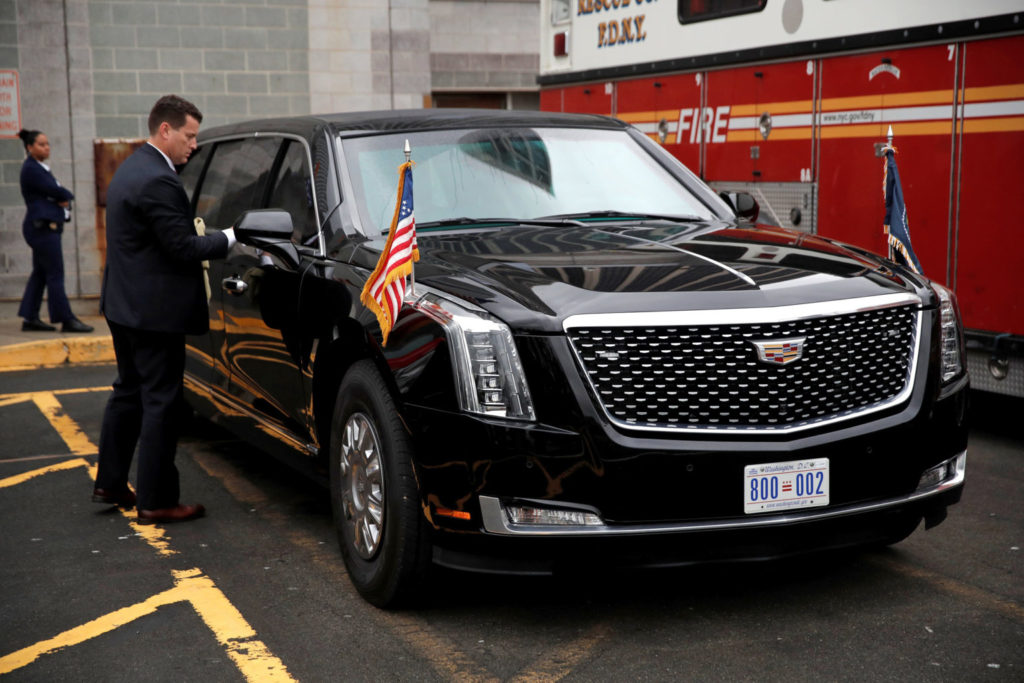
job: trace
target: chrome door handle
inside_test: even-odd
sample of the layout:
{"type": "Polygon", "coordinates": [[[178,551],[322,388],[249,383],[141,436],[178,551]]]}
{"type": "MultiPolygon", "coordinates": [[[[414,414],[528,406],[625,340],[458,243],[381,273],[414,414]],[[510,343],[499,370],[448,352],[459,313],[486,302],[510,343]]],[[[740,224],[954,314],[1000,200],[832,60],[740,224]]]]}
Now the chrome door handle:
{"type": "Polygon", "coordinates": [[[224,291],[236,296],[243,294],[248,288],[248,283],[237,277],[230,277],[222,279],[222,287],[224,291]]]}

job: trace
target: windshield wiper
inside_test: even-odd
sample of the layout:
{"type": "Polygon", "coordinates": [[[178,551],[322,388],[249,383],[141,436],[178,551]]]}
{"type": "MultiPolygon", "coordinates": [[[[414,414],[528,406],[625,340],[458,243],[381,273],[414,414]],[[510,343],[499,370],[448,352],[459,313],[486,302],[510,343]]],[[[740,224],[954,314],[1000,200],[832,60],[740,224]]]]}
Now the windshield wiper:
{"type": "Polygon", "coordinates": [[[425,229],[446,227],[484,225],[489,226],[528,226],[551,227],[562,227],[568,225],[582,225],[577,221],[560,217],[546,217],[534,219],[487,217],[486,218],[456,217],[441,220],[417,223],[417,229],[425,229]]]}
{"type": "Polygon", "coordinates": [[[620,210],[598,210],[596,211],[562,214],[540,217],[540,220],[557,219],[571,219],[578,220],[612,218],[631,220],[657,220],[680,223],[705,221],[700,216],[684,215],[658,214],[653,213],[618,211],[620,210]]]}

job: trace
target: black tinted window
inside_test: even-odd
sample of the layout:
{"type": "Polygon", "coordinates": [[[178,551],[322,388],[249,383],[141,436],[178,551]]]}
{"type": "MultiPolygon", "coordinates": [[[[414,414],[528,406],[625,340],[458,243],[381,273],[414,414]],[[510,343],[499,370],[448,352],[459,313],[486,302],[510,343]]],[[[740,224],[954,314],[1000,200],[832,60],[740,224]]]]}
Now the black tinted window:
{"type": "Polygon", "coordinates": [[[201,187],[196,206],[196,216],[203,218],[207,226],[222,229],[230,227],[243,211],[255,208],[260,208],[280,140],[271,138],[255,138],[239,141],[232,141],[217,144],[201,187]]]}
{"type": "Polygon", "coordinates": [[[297,141],[289,141],[281,167],[267,207],[283,209],[291,214],[294,230],[292,240],[309,245],[318,233],[318,227],[315,214],[309,170],[310,166],[305,146],[297,141]]]}
{"type": "Polygon", "coordinates": [[[205,146],[196,149],[191,155],[185,166],[181,170],[179,175],[189,199],[192,200],[195,188],[199,180],[202,169],[208,156],[209,146],[205,146]]]}

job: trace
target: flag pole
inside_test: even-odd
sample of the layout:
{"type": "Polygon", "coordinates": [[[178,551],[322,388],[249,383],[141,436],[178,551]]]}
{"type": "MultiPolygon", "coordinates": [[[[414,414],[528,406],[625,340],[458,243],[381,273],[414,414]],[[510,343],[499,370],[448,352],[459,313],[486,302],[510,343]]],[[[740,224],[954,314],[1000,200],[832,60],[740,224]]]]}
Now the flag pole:
{"type": "MultiPolygon", "coordinates": [[[[884,168],[888,168],[887,160],[888,150],[893,149],[893,139],[894,135],[892,125],[888,125],[886,151],[882,154],[886,159],[886,163],[884,168]]],[[[889,240],[888,234],[886,234],[887,247],[889,260],[896,260],[895,250],[892,244],[889,240]]],[[[896,154],[894,150],[892,154],[896,154]]]]}
{"type": "MultiPolygon", "coordinates": [[[[409,295],[411,299],[415,296],[415,265],[413,260],[410,260],[410,286],[409,295]]],[[[406,165],[411,162],[411,147],[408,139],[405,139],[404,152],[406,165]]]]}

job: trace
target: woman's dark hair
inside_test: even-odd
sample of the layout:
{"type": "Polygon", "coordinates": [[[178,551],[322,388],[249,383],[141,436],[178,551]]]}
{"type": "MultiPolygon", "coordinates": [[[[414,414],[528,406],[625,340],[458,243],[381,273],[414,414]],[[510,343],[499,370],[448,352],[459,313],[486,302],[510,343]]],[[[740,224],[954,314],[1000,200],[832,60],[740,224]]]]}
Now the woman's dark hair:
{"type": "Polygon", "coordinates": [[[18,136],[22,141],[27,152],[28,147],[34,144],[38,136],[42,134],[41,131],[21,129],[18,134],[18,136]]]}

